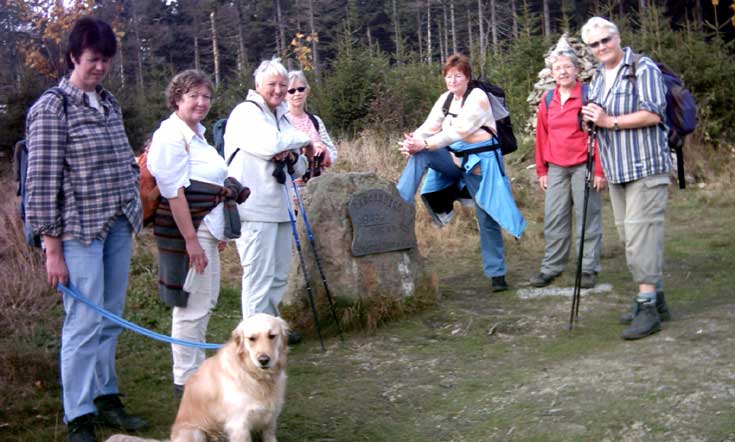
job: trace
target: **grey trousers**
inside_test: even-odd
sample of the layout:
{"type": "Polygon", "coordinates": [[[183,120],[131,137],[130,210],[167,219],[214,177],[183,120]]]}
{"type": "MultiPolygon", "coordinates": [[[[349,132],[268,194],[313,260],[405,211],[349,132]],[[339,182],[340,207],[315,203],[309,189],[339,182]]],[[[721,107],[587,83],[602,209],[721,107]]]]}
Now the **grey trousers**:
{"type": "Polygon", "coordinates": [[[615,222],[620,238],[624,242],[628,267],[635,281],[640,284],[652,284],[662,287],[662,281],[664,258],[664,217],[668,199],[668,185],[670,180],[668,175],[655,175],[642,178],[631,182],[619,184],[610,184],[609,189],[615,222]]]}
{"type": "MultiPolygon", "coordinates": [[[[545,252],[541,267],[541,272],[548,275],[556,275],[562,272],[566,265],[572,241],[571,233],[572,227],[572,207],[576,218],[576,239],[575,243],[578,252],[584,203],[585,172],[586,168],[584,164],[570,167],[561,167],[549,163],[545,201],[544,231],[545,243],[545,252]]],[[[585,233],[584,250],[582,262],[582,272],[587,273],[600,272],[601,224],[601,200],[600,193],[591,187],[589,195],[585,233]]]]}

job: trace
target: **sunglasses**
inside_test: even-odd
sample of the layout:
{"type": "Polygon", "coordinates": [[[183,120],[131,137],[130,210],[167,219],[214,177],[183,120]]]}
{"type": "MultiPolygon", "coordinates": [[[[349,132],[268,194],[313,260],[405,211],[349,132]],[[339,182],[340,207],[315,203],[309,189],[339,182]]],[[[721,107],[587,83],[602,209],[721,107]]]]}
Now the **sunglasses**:
{"type": "Polygon", "coordinates": [[[307,89],[306,88],[305,86],[300,86],[302,87],[292,88],[287,90],[288,93],[290,94],[294,94],[298,91],[299,92],[303,92],[307,89]]]}
{"type": "Polygon", "coordinates": [[[599,45],[604,45],[606,46],[612,39],[613,37],[614,36],[610,35],[604,38],[603,38],[598,41],[590,43],[587,45],[592,49],[597,49],[599,45]]]}

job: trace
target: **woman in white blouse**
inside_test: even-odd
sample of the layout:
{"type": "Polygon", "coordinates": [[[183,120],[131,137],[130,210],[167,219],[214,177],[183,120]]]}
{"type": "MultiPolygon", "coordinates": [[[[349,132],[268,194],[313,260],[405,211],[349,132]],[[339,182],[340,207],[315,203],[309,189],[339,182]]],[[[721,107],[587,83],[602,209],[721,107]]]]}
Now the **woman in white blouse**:
{"type": "MultiPolygon", "coordinates": [[[[188,70],[175,75],[166,89],[167,103],[174,111],[154,133],[148,157],[148,166],[158,185],[162,198],[156,217],[155,232],[159,249],[159,294],[163,301],[173,307],[172,337],[203,343],[211,310],[216,304],[220,287],[220,268],[219,249],[225,245],[223,203],[211,200],[208,207],[197,207],[188,201],[185,192],[196,183],[200,186],[213,185],[222,186],[227,176],[227,163],[204,138],[205,127],[200,123],[207,115],[211,105],[213,90],[211,82],[203,72],[188,70]]],[[[172,344],[174,392],[180,394],[186,381],[204,360],[204,350],[172,344]]]]}
{"type": "MultiPolygon", "coordinates": [[[[306,111],[306,104],[310,89],[307,79],[302,71],[289,71],[288,76],[288,86],[286,98],[288,109],[286,115],[293,127],[308,135],[314,149],[314,157],[319,159],[316,163],[320,163],[324,168],[329,167],[337,161],[337,150],[321,118],[316,115],[306,111]]],[[[311,177],[312,165],[317,169],[320,167],[311,159],[306,173],[311,177]]],[[[316,169],[313,176],[318,176],[316,169]]]]}
{"type": "Polygon", "coordinates": [[[412,204],[425,172],[429,171],[422,190],[422,197],[435,221],[441,226],[447,223],[453,214],[453,200],[469,198],[473,200],[480,233],[480,248],[485,276],[490,279],[492,292],[504,291],[509,288],[506,278],[506,265],[501,227],[518,238],[527,225],[514,201],[503,162],[493,110],[488,95],[472,81],[471,66],[467,57],[460,54],[452,54],[442,68],[447,91],[438,98],[425,122],[411,134],[406,134],[400,148],[401,153],[409,159],[397,184],[398,192],[405,201],[412,204]]]}

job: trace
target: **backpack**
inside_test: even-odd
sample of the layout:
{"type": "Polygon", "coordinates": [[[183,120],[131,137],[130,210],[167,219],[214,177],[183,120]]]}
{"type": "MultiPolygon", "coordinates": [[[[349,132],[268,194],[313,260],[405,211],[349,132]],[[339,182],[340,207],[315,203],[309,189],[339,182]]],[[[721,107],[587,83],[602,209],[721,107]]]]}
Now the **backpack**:
{"type": "MultiPolygon", "coordinates": [[[[478,153],[482,151],[494,150],[500,148],[503,156],[507,155],[517,150],[517,142],[514,135],[509,111],[507,109],[504,90],[498,86],[488,81],[477,80],[471,80],[462,100],[463,104],[473,88],[479,88],[487,94],[496,124],[497,134],[493,134],[490,128],[483,126],[480,128],[497,137],[498,145],[475,149],[462,152],[466,155],[470,153],[478,153]]],[[[442,107],[442,111],[445,116],[449,114],[449,108],[454,97],[452,92],[450,92],[442,107]]]]}
{"type": "MultiPolygon", "coordinates": [[[[588,103],[588,99],[589,85],[584,82],[581,86],[581,92],[582,104],[583,106],[588,103]]],[[[552,101],[553,97],[554,89],[548,90],[545,96],[545,101],[546,111],[548,115],[549,107],[552,101]]]]}
{"type": "MultiPolygon", "coordinates": [[[[697,121],[697,111],[696,102],[689,90],[685,88],[682,80],[667,65],[652,60],[661,72],[665,90],[666,110],[664,121],[669,128],[668,135],[668,144],[671,150],[676,152],[679,188],[683,190],[686,186],[684,173],[683,148],[686,136],[695,130],[697,121]]],[[[632,83],[637,103],[637,95],[635,78],[637,65],[643,54],[633,54],[633,61],[628,78],[632,83]]]]}
{"type": "MultiPolygon", "coordinates": [[[[223,118],[216,121],[213,126],[213,138],[214,146],[220,156],[224,158],[224,135],[228,118],[223,118]]],[[[240,149],[238,148],[233,152],[227,160],[228,167],[240,149]]],[[[262,111],[262,107],[256,102],[252,100],[245,100],[245,102],[249,102],[255,105],[262,111]]]]}
{"type": "Polygon", "coordinates": [[[147,140],[143,153],[139,156],[135,158],[140,170],[139,177],[139,190],[143,213],[143,224],[146,225],[154,221],[156,211],[160,201],[160,191],[157,186],[155,179],[151,173],[147,166],[147,157],[151,144],[151,139],[147,140]]]}
{"type": "Polygon", "coordinates": [[[215,122],[212,128],[213,134],[213,138],[214,146],[220,156],[224,157],[224,134],[227,122],[227,118],[222,118],[215,122]]]}
{"type": "MultiPolygon", "coordinates": [[[[28,165],[28,148],[25,138],[16,143],[14,151],[13,164],[14,162],[14,176],[17,183],[17,194],[20,198],[18,206],[18,214],[23,224],[23,230],[27,245],[28,244],[35,247],[41,247],[41,239],[40,235],[34,233],[30,227],[26,222],[26,199],[27,195],[26,180],[28,165]]],[[[44,91],[41,97],[47,94],[52,94],[58,97],[62,102],[65,119],[67,116],[67,107],[68,107],[66,94],[57,86],[44,91]]]]}

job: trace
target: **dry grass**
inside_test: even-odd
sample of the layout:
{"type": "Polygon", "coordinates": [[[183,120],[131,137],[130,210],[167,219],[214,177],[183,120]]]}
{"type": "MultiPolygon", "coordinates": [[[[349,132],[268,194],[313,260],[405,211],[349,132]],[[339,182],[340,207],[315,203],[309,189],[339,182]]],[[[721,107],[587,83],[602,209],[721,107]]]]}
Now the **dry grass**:
{"type": "MultiPolygon", "coordinates": [[[[13,197],[0,201],[0,279],[0,328],[3,338],[0,342],[0,397],[4,397],[5,405],[0,412],[0,422],[11,421],[46,412],[55,406],[48,393],[54,390],[57,383],[58,336],[53,332],[59,329],[60,317],[59,298],[46,282],[43,253],[40,249],[33,248],[26,244],[20,220],[17,215],[17,198],[13,197]],[[33,410],[28,410],[24,408],[28,398],[33,398],[33,410]]],[[[15,183],[0,173],[0,187],[15,190],[15,183]]]]}
{"type": "MultiPolygon", "coordinates": [[[[0,201],[0,278],[4,281],[1,285],[0,308],[0,328],[4,330],[12,330],[16,333],[25,334],[32,333],[36,321],[43,318],[58,302],[46,281],[43,254],[41,250],[26,245],[21,222],[17,214],[17,197],[0,201]]],[[[14,184],[4,177],[0,182],[2,188],[14,188],[14,184]]]]}
{"type": "MultiPolygon", "coordinates": [[[[402,138],[402,134],[385,134],[373,131],[365,131],[357,139],[341,141],[338,145],[339,151],[339,160],[334,169],[338,172],[349,171],[373,172],[396,183],[407,160],[398,152],[398,143],[402,138]]],[[[465,206],[455,205],[456,215],[450,223],[441,229],[437,229],[419,197],[415,199],[416,215],[416,229],[417,241],[422,254],[427,256],[439,253],[443,255],[460,253],[465,250],[467,244],[476,244],[480,239],[473,205],[465,206]]],[[[534,170],[528,171],[525,166],[528,162],[517,152],[506,163],[517,203],[530,223],[539,221],[543,224],[543,195],[536,190],[534,170]]],[[[515,242],[512,237],[504,233],[506,241],[516,244],[524,249],[534,250],[543,249],[543,235],[530,237],[526,235],[522,241],[515,242]]]]}

